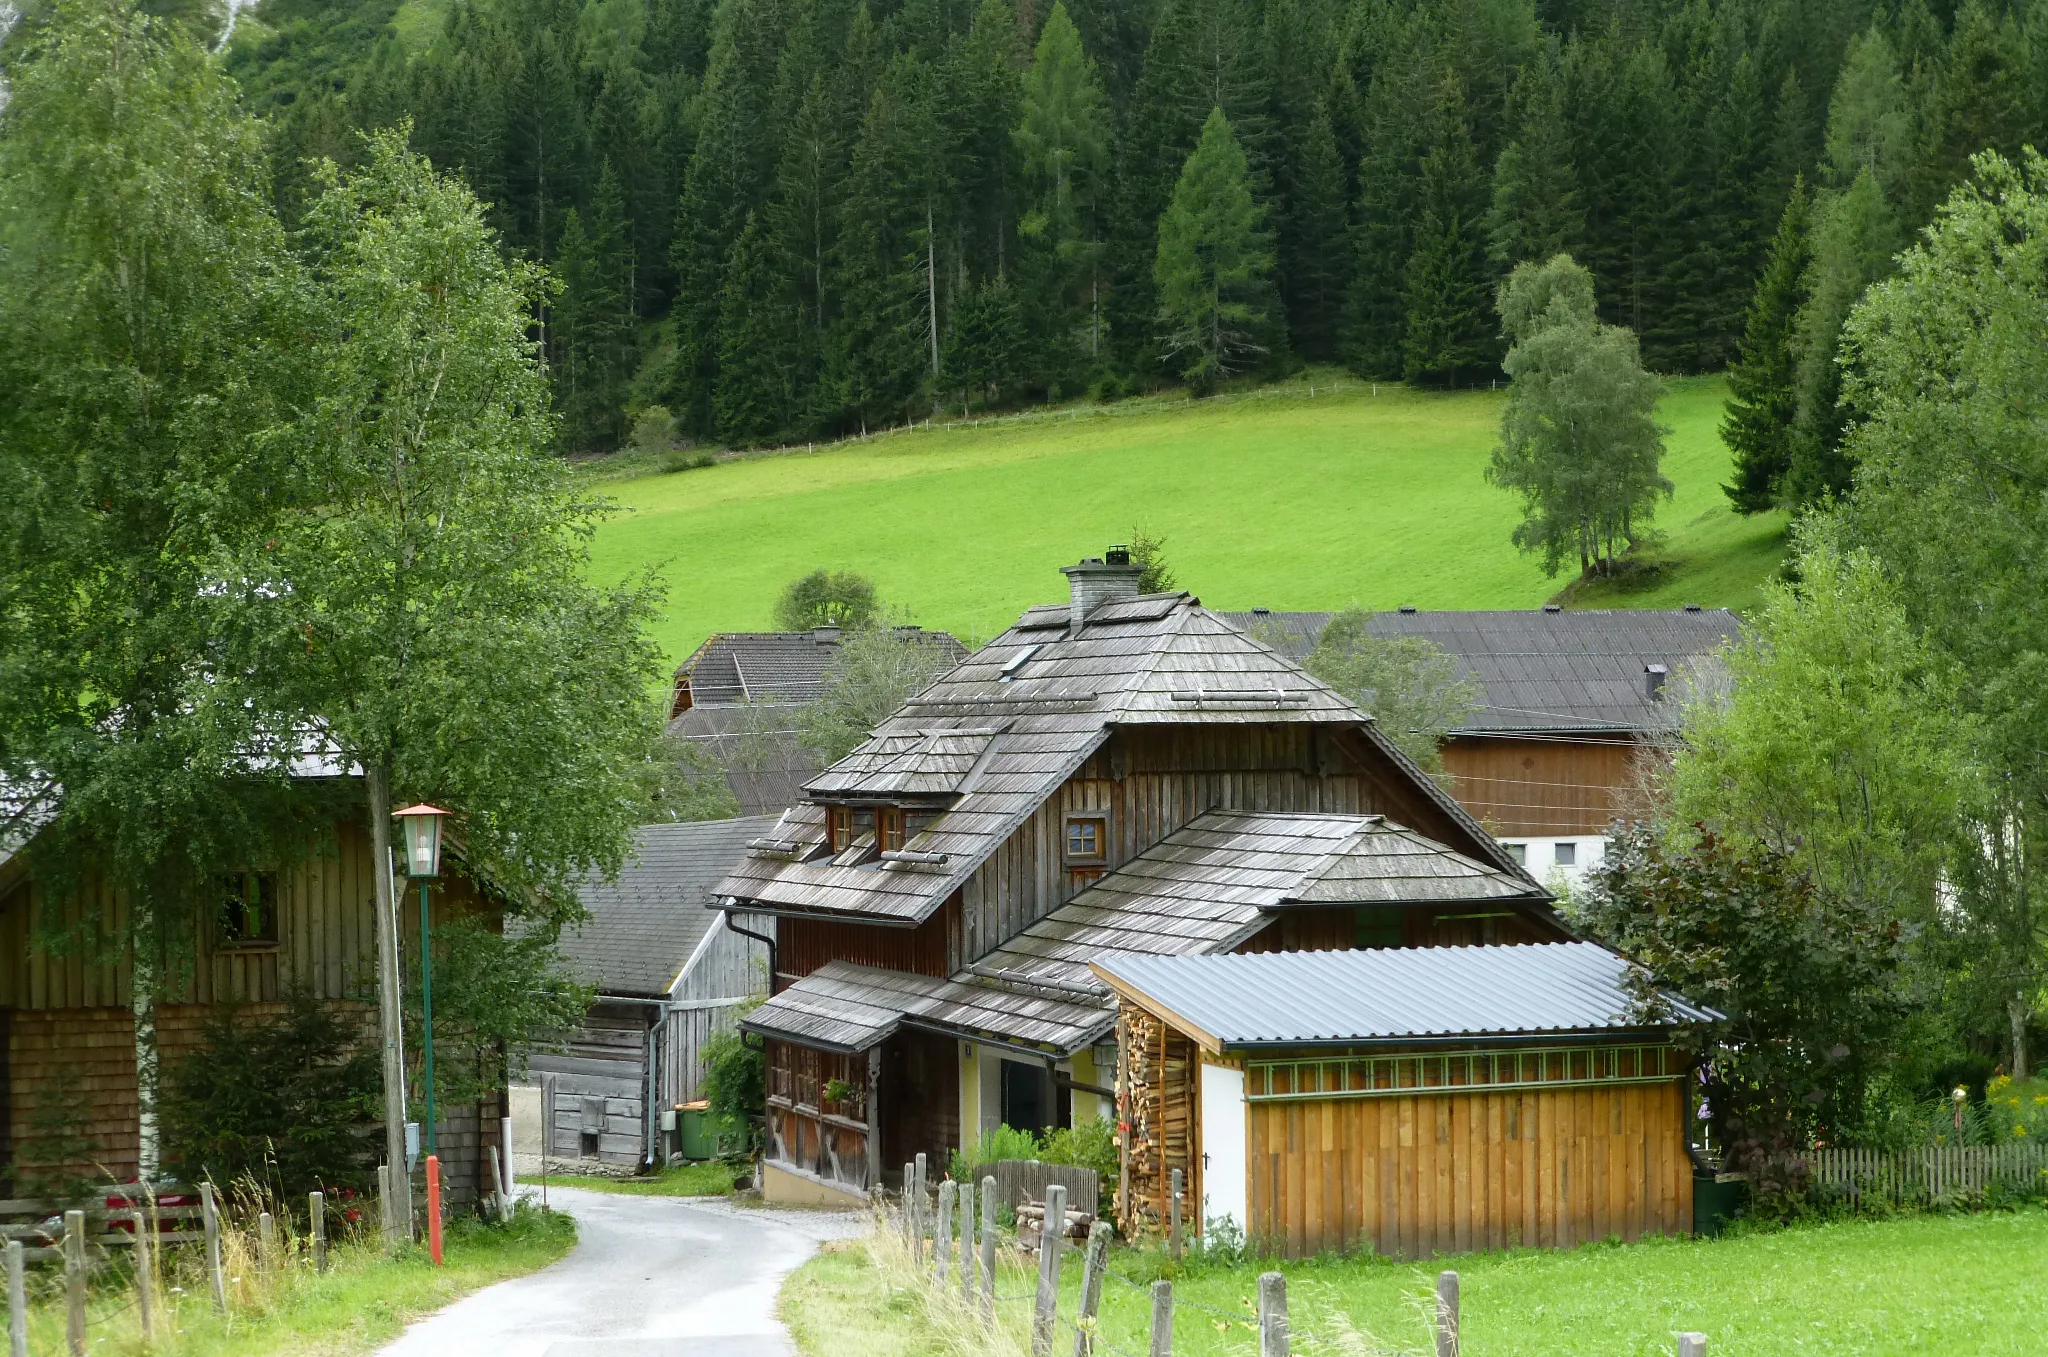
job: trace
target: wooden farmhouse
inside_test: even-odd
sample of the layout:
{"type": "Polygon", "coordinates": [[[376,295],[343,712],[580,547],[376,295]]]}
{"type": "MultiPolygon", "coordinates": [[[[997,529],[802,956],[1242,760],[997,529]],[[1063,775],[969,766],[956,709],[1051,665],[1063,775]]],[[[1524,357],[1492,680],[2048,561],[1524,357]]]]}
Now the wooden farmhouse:
{"type": "Polygon", "coordinates": [[[730,1031],[742,1004],[767,992],[766,921],[711,911],[709,890],[728,874],[748,843],[774,827],[777,816],[645,826],[636,831],[635,851],[614,882],[588,880],[578,892],[588,919],[563,931],[560,948],[573,974],[598,994],[587,1018],[561,1049],[531,1055],[528,1070],[544,1101],[541,1128],[550,1160],[589,1160],[635,1169],[667,1161],[673,1142],[663,1133],[664,1113],[699,1097],[704,1043],[717,1031],[730,1031]]]}
{"type": "MultiPolygon", "coordinates": [[[[36,872],[33,841],[0,863],[0,1157],[0,1176],[16,1184],[81,1178],[118,1183],[136,1179],[140,1139],[127,900],[86,874],[76,893],[55,896],[36,872]]],[[[158,1051],[167,1086],[180,1060],[202,1050],[206,1022],[226,1005],[253,1022],[276,1016],[294,986],[361,1019],[366,1042],[376,1042],[374,856],[361,811],[339,817],[305,857],[280,868],[256,865],[222,875],[219,910],[199,926],[194,954],[159,962],[165,980],[157,1007],[158,1051]]],[[[495,1094],[484,1103],[441,1107],[438,1141],[451,1203],[463,1206],[490,1189],[486,1147],[497,1146],[504,1099],[495,1094]]],[[[459,870],[448,870],[452,849],[430,894],[435,927],[450,917],[497,909],[459,870]]],[[[401,957],[417,967],[419,932],[416,887],[398,880],[401,957]]]]}
{"type": "MultiPolygon", "coordinates": [[[[1648,760],[1658,759],[1677,722],[1679,686],[1706,676],[1722,646],[1740,638],[1739,618],[1726,609],[1566,611],[1552,604],[1538,611],[1424,611],[1408,608],[1374,614],[1369,629],[1375,636],[1421,636],[1450,653],[1481,691],[1478,709],[1449,735],[1442,752],[1455,797],[1542,880],[1555,870],[1570,880],[1604,858],[1606,829],[1632,812],[1648,760]]],[[[1333,613],[1254,610],[1224,616],[1294,659],[1306,659],[1333,613]]]]}
{"type": "Polygon", "coordinates": [[[943,1157],[1000,1124],[1036,1130],[1115,1112],[1117,1000],[1087,965],[1111,953],[1173,955],[1566,940],[1545,890],[1451,798],[1406,760],[1362,712],[1288,659],[1183,594],[1137,595],[1138,570],[1117,554],[1069,567],[1070,599],[1027,611],[1018,623],[909,701],[849,757],[820,774],[718,889],[722,908],[774,916],[774,995],[742,1024],[766,1041],[771,1142],[763,1186],[773,1200],[842,1200],[891,1183],[917,1153],[943,1157]]]}
{"type": "Polygon", "coordinates": [[[1657,1023],[1633,1021],[1626,960],[1588,942],[1554,942],[1528,946],[1470,946],[1220,955],[1109,955],[1091,966],[1119,997],[1119,1124],[1125,1128],[1119,1222],[1128,1236],[1157,1230],[1178,1170],[1187,1211],[1213,1230],[1222,1224],[1289,1257],[1364,1245],[1384,1256],[1413,1260],[1446,1253],[1684,1233],[1692,1227],[1693,1164],[1688,1153],[1687,1056],[1670,1043],[1671,1025],[1715,1018],[1671,995],[1657,1023]]]}
{"type": "MultiPolygon", "coordinates": [[[[745,815],[777,814],[801,798],[801,786],[821,769],[816,756],[796,739],[800,711],[823,694],[828,672],[841,653],[842,629],[828,626],[801,632],[721,633],[711,636],[677,668],[673,676],[669,730],[671,736],[709,747],[721,756],[728,785],[745,815]]],[[[965,648],[949,634],[905,627],[898,632],[927,641],[953,661],[965,657],[965,648]]]]}

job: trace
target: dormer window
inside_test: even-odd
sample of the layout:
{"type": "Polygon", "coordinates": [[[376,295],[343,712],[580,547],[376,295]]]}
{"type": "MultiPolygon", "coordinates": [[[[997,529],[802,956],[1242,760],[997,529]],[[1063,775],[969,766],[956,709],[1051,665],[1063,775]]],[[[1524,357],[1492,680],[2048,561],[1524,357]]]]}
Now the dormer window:
{"type": "Polygon", "coordinates": [[[1106,859],[1107,823],[1105,816],[1097,814],[1068,815],[1065,824],[1065,860],[1068,864],[1085,866],[1105,864],[1106,859]]]}
{"type": "Polygon", "coordinates": [[[882,807],[875,810],[877,845],[881,852],[893,852],[902,850],[906,837],[906,818],[903,809],[896,807],[882,807]]]}
{"type": "Polygon", "coordinates": [[[827,806],[826,811],[828,841],[831,852],[836,854],[851,846],[855,836],[854,808],[843,806],[827,806]]]}

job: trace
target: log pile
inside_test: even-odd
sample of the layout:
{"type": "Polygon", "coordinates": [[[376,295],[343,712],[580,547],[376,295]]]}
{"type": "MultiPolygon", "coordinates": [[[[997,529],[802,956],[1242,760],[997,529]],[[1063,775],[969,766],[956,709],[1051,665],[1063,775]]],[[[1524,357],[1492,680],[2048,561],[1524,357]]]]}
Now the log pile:
{"type": "MultiPolygon", "coordinates": [[[[1035,1254],[1044,1228],[1045,1205],[1043,1201],[1033,1202],[1026,1201],[1017,1207],[1017,1246],[1021,1252],[1035,1254]]],[[[1070,1207],[1064,1213],[1064,1237],[1077,1244],[1085,1243],[1089,1231],[1096,1219],[1095,1214],[1070,1207]]]]}
{"type": "Polygon", "coordinates": [[[1196,1192],[1192,1168],[1194,1136],[1196,1053],[1193,1044],[1144,1011],[1125,1005],[1119,1013],[1119,1046],[1123,1064],[1118,1089],[1118,1127],[1123,1150],[1123,1171],[1118,1198],[1118,1222],[1125,1239],[1161,1233],[1166,1229],[1171,1170],[1184,1169],[1189,1194],[1196,1192]]]}

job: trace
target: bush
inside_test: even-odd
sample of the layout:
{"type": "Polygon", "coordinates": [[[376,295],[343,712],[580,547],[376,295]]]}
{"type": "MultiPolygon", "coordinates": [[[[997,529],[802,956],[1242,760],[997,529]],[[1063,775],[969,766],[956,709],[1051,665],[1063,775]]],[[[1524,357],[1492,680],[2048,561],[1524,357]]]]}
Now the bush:
{"type": "Polygon", "coordinates": [[[986,1166],[1002,1160],[1037,1160],[1041,1162],[1087,1168],[1098,1172],[1106,1189],[1114,1185],[1119,1177],[1120,1161],[1111,1121],[1096,1118],[1073,1128],[1056,1128],[1039,1137],[1028,1131],[1002,1125],[984,1134],[966,1150],[953,1152],[947,1171],[958,1181],[969,1181],[986,1166]]]}
{"type": "Polygon", "coordinates": [[[229,1006],[208,1017],[202,1047],[167,1067],[160,1109],[166,1166],[184,1180],[251,1181],[283,1199],[315,1188],[367,1190],[382,1142],[365,1133],[378,1117],[380,1080],[375,1052],[351,1020],[302,989],[287,994],[285,1013],[266,1019],[229,1006]]]}
{"type": "Polygon", "coordinates": [[[718,1129],[721,1144],[736,1142],[744,1146],[744,1154],[750,1158],[757,1144],[756,1119],[765,1105],[765,1052],[746,1043],[737,1031],[717,1032],[704,1046],[705,1076],[703,1085],[710,1117],[718,1129]]]}

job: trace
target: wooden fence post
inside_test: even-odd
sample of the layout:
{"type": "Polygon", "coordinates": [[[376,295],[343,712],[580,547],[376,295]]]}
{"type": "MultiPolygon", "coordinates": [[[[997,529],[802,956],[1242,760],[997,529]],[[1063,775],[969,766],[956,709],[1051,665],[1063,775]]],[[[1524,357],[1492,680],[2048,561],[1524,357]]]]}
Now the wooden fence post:
{"type": "Polygon", "coordinates": [[[1074,1357],[1091,1357],[1093,1350],[1093,1334],[1099,1307],[1111,1228],[1107,1222],[1099,1219],[1091,1226],[1084,1261],[1084,1269],[1077,1321],[1074,1357]]]}
{"type": "Polygon", "coordinates": [[[309,1224],[313,1262],[316,1274],[324,1274],[328,1267],[327,1241],[324,1192],[316,1190],[309,1193],[309,1224]]]}
{"type": "Polygon", "coordinates": [[[1272,1271],[1261,1274],[1258,1280],[1258,1315],[1260,1342],[1260,1357],[1289,1357],[1289,1323],[1286,1280],[1283,1274],[1272,1271]]]}
{"type": "Polygon", "coordinates": [[[67,1331],[69,1349],[74,1357],[85,1357],[87,1349],[86,1318],[87,1270],[84,1211],[68,1209],[64,1214],[64,1256],[66,1281],[67,1331]]]}
{"type": "Polygon", "coordinates": [[[155,1281],[155,1255],[156,1241],[147,1216],[139,1209],[128,1213],[135,1235],[134,1266],[139,1324],[143,1339],[148,1342],[154,1338],[155,1281]]]}
{"type": "Polygon", "coordinates": [[[997,1185],[994,1176],[985,1176],[981,1184],[980,1221],[981,1234],[980,1247],[982,1298],[982,1307],[985,1320],[992,1324],[995,1319],[995,1286],[997,1227],[996,1213],[997,1185]]]}
{"type": "Polygon", "coordinates": [[[505,1158],[496,1147],[488,1147],[490,1166],[497,1199],[497,1213],[502,1223],[509,1223],[512,1215],[512,1203],[510,1195],[508,1171],[505,1158]]]}
{"type": "Polygon", "coordinates": [[[1153,1283],[1151,1288],[1152,1308],[1150,1344],[1150,1357],[1172,1357],[1173,1305],[1173,1289],[1171,1280],[1161,1279],[1153,1283]]]}
{"type": "Polygon", "coordinates": [[[933,1241],[934,1247],[933,1274],[936,1285],[943,1292],[950,1284],[950,1267],[953,1250],[953,1224],[959,1184],[949,1178],[940,1183],[938,1210],[933,1241]]]}
{"type": "Polygon", "coordinates": [[[279,1264],[275,1219],[269,1211],[259,1213],[258,1223],[259,1245],[259,1261],[261,1269],[266,1272],[274,1272],[279,1264]]]}
{"type": "Polygon", "coordinates": [[[1460,1316],[1459,1275],[1454,1271],[1443,1271],[1438,1277],[1436,1287],[1436,1312],[1435,1321],[1437,1357],[1460,1357],[1460,1316]]]}
{"type": "Polygon", "coordinates": [[[915,1179],[913,1246],[916,1264],[921,1268],[924,1262],[926,1215],[928,1207],[927,1183],[928,1162],[926,1153],[920,1152],[914,1157],[915,1179]]]}
{"type": "Polygon", "coordinates": [[[217,1308],[224,1313],[227,1308],[224,1274],[222,1268],[219,1215],[213,1183],[204,1181],[200,1186],[209,1278],[213,1297],[217,1308]]]}
{"type": "Polygon", "coordinates": [[[395,1252],[398,1246],[398,1237],[393,1213],[394,1207],[390,1182],[391,1176],[388,1164],[379,1164],[377,1171],[377,1185],[379,1201],[380,1227],[385,1238],[387,1251],[395,1252]]]}
{"type": "Polygon", "coordinates": [[[1175,1167],[1171,1172],[1171,1187],[1169,1205],[1169,1255],[1174,1262],[1181,1261],[1183,1246],[1182,1223],[1182,1201],[1184,1186],[1184,1170],[1175,1167]]]}
{"type": "Polygon", "coordinates": [[[6,1241],[4,1250],[8,1293],[10,1357],[28,1357],[27,1336],[27,1308],[23,1246],[17,1238],[6,1241]]]}
{"type": "Polygon", "coordinates": [[[1682,1333],[1679,1338],[1679,1357],[1706,1357],[1707,1347],[1706,1335],[1696,1332],[1682,1333]]]}
{"type": "Polygon", "coordinates": [[[1051,1349],[1055,1323],[1061,1250],[1065,1225],[1066,1189],[1058,1183],[1046,1188],[1039,1252],[1039,1277],[1034,1309],[1031,1346],[1034,1357],[1048,1357],[1051,1349]]]}
{"type": "Polygon", "coordinates": [[[913,1205],[915,1189],[915,1164],[907,1161],[903,1167],[901,1198],[902,1233],[905,1247],[914,1251],[913,1243],[915,1224],[913,1205]]]}
{"type": "Polygon", "coordinates": [[[963,1307],[971,1310],[974,1304],[975,1282],[975,1194],[972,1182],[964,1181],[958,1184],[959,1228],[958,1254],[960,1297],[963,1307]]]}

